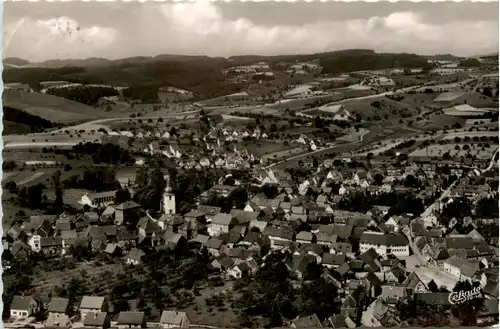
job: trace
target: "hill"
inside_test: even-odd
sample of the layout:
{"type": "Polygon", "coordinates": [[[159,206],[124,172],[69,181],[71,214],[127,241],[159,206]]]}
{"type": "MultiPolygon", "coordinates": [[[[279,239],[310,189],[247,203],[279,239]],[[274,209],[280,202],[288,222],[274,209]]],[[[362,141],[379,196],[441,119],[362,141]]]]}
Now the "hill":
{"type": "Polygon", "coordinates": [[[12,90],[4,90],[2,99],[4,108],[9,108],[22,111],[34,116],[53,122],[57,122],[65,124],[83,122],[81,121],[93,120],[101,118],[110,117],[110,113],[80,103],[56,96],[38,93],[30,93],[12,90]]]}
{"type": "Polygon", "coordinates": [[[10,65],[19,66],[28,65],[31,63],[28,61],[20,58],[14,57],[8,57],[10,58],[6,58],[3,60],[3,64],[6,65],[6,64],[10,65]]]}
{"type": "Polygon", "coordinates": [[[61,80],[86,84],[92,83],[116,86],[132,86],[141,89],[153,90],[163,86],[172,86],[192,92],[200,99],[208,99],[242,91],[245,86],[235,83],[228,84],[221,70],[230,67],[264,61],[271,63],[319,60],[324,69],[322,73],[338,73],[359,70],[366,70],[399,67],[421,67],[427,65],[427,58],[411,54],[391,54],[377,53],[372,50],[362,49],[353,49],[340,51],[310,54],[267,56],[233,56],[228,59],[217,57],[170,55],[159,55],[155,57],[134,57],[116,60],[110,60],[99,58],[91,58],[83,60],[55,60],[34,64],[36,67],[18,69],[14,68],[6,68],[3,73],[4,82],[20,82],[29,84],[34,90],[39,90],[40,81],[61,80]]]}
{"type": "Polygon", "coordinates": [[[55,124],[36,115],[33,115],[27,112],[6,106],[3,106],[3,123],[4,127],[3,131],[3,135],[14,134],[20,134],[33,133],[42,131],[47,128],[51,128],[55,126],[55,124]]]}
{"type": "Polygon", "coordinates": [[[435,55],[425,56],[428,60],[449,61],[456,61],[461,59],[463,58],[459,57],[449,54],[439,54],[435,55]]]}

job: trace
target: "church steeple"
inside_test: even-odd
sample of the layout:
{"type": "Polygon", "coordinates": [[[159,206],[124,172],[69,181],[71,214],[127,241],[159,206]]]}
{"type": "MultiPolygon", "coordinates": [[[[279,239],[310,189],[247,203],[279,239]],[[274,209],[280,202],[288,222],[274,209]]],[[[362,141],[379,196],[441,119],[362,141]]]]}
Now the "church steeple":
{"type": "Polygon", "coordinates": [[[163,194],[162,203],[162,210],[164,214],[168,214],[173,215],[176,213],[176,207],[175,196],[173,192],[172,193],[172,188],[170,184],[170,176],[166,174],[165,178],[166,182],[165,190],[163,194]]]}
{"type": "Polygon", "coordinates": [[[167,175],[164,177],[166,181],[165,193],[172,193],[172,189],[170,183],[170,177],[171,176],[167,175]]]}

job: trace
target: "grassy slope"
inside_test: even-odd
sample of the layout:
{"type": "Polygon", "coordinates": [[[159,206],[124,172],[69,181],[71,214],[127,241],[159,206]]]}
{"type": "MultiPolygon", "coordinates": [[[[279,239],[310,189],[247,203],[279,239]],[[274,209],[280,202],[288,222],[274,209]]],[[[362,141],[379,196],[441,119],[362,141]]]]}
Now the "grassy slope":
{"type": "Polygon", "coordinates": [[[76,102],[62,98],[50,95],[38,93],[28,93],[11,90],[5,90],[3,94],[3,105],[26,111],[31,114],[53,122],[70,123],[109,117],[114,116],[113,112],[108,112],[98,109],[76,102]]]}

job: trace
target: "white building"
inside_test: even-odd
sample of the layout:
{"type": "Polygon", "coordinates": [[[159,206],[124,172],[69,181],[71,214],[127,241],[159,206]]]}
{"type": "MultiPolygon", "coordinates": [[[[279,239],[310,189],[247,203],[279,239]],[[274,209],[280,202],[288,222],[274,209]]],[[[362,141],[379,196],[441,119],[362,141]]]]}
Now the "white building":
{"type": "Polygon", "coordinates": [[[172,215],[176,214],[176,207],[175,196],[170,185],[170,180],[169,176],[165,176],[166,182],[166,187],[164,193],[163,192],[162,207],[163,213],[166,214],[172,215]]]}
{"type": "Polygon", "coordinates": [[[392,254],[398,257],[410,256],[409,243],[406,237],[400,234],[385,234],[381,232],[375,232],[365,231],[360,238],[360,252],[362,253],[372,248],[380,255],[392,254]]]}
{"type": "Polygon", "coordinates": [[[14,296],[10,309],[10,314],[11,318],[18,319],[28,318],[39,311],[39,307],[37,302],[30,296],[14,296]]]}
{"type": "Polygon", "coordinates": [[[80,201],[78,202],[82,205],[87,205],[93,208],[96,208],[110,205],[111,204],[115,203],[116,197],[116,190],[112,191],[109,191],[97,193],[90,194],[86,193],[82,196],[80,201]]]}

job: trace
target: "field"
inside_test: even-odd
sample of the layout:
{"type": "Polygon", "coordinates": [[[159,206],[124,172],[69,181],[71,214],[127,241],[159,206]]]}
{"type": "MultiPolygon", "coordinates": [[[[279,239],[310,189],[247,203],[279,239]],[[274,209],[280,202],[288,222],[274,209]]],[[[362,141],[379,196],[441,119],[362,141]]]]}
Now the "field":
{"type": "Polygon", "coordinates": [[[59,148],[66,147],[70,147],[79,143],[100,141],[102,134],[98,132],[78,133],[74,132],[69,134],[57,133],[53,135],[48,133],[27,135],[15,135],[3,136],[4,142],[4,149],[13,148],[38,148],[58,146],[59,148]]]}
{"type": "Polygon", "coordinates": [[[291,148],[284,150],[278,151],[261,156],[263,161],[267,161],[275,159],[279,160],[280,158],[296,156],[302,153],[306,153],[307,149],[303,147],[293,147],[295,148],[291,148]]]}
{"type": "Polygon", "coordinates": [[[447,144],[443,145],[431,145],[426,148],[417,150],[410,154],[410,156],[421,156],[438,157],[442,157],[445,153],[449,152],[452,157],[465,157],[469,153],[476,156],[479,159],[490,159],[498,147],[498,144],[494,144],[480,147],[478,144],[447,144]],[[471,149],[467,150],[463,149],[464,145],[466,145],[471,149]],[[456,149],[457,145],[460,149],[458,150],[456,149]]]}
{"type": "Polygon", "coordinates": [[[399,93],[395,96],[400,96],[404,97],[398,102],[414,107],[423,107],[432,102],[438,95],[438,93],[403,93],[399,93]]]}
{"type": "Polygon", "coordinates": [[[462,125],[466,122],[464,118],[455,117],[446,115],[432,115],[427,119],[416,121],[413,125],[414,127],[426,130],[437,130],[442,129],[446,127],[451,128],[453,125],[458,124],[462,125]]]}
{"type": "Polygon", "coordinates": [[[352,142],[364,139],[364,135],[365,137],[369,132],[370,131],[362,128],[357,131],[358,132],[354,131],[338,138],[336,139],[338,140],[348,142],[352,142]]]}
{"type": "Polygon", "coordinates": [[[273,154],[276,152],[294,148],[295,146],[291,145],[287,146],[283,145],[283,143],[278,141],[270,141],[261,140],[257,141],[248,141],[242,142],[241,146],[247,149],[249,153],[254,155],[255,157],[259,157],[268,154],[273,154]]]}
{"type": "Polygon", "coordinates": [[[469,138],[478,137],[498,137],[499,133],[498,131],[482,131],[478,132],[455,132],[447,134],[443,139],[450,140],[448,139],[453,139],[456,137],[464,138],[465,137],[471,137],[469,138]]]}
{"type": "Polygon", "coordinates": [[[400,103],[392,100],[386,97],[380,96],[382,97],[375,97],[367,99],[362,99],[348,100],[343,103],[348,111],[354,116],[359,114],[363,120],[372,120],[376,117],[380,119],[384,119],[405,117],[409,117],[419,113],[409,105],[400,103]]]}
{"type": "Polygon", "coordinates": [[[136,110],[130,109],[127,111],[130,113],[113,111],[108,112],[98,109],[70,100],[46,94],[38,93],[28,93],[11,90],[5,90],[2,97],[3,105],[25,111],[30,114],[38,116],[49,121],[67,124],[81,122],[83,121],[123,115],[124,117],[136,110]]]}

